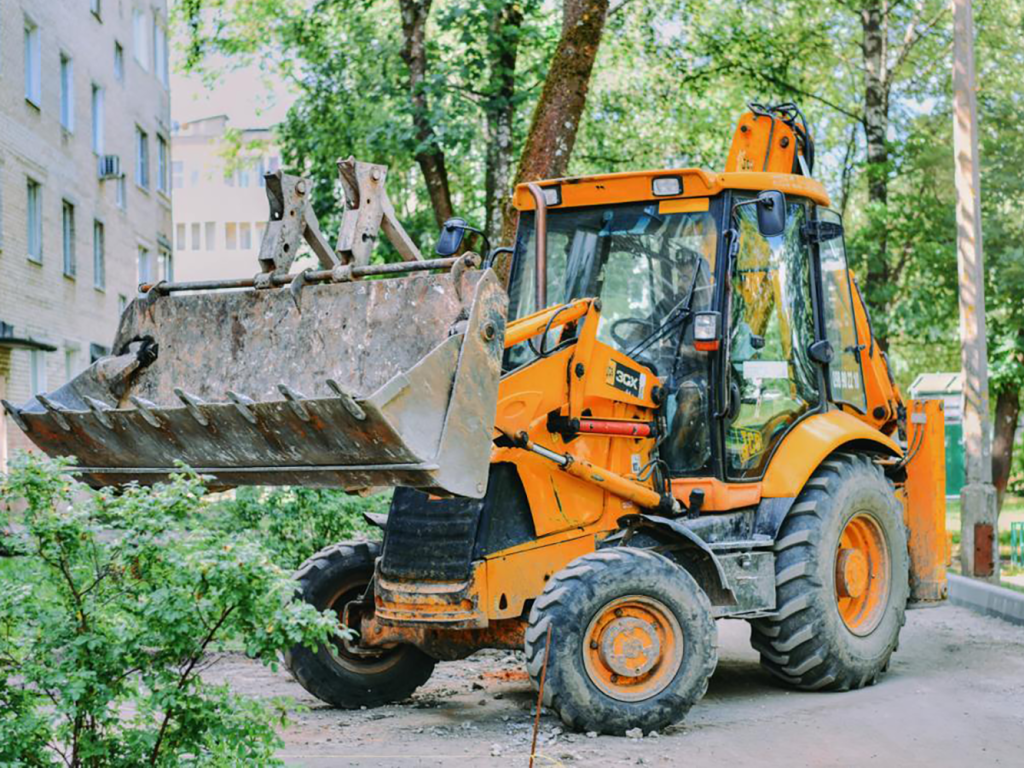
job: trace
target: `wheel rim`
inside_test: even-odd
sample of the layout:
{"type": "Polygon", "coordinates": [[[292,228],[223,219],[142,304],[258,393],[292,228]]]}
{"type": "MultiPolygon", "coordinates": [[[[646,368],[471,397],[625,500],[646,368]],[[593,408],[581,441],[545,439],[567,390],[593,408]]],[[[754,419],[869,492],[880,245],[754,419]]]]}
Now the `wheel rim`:
{"type": "Polygon", "coordinates": [[[876,518],[860,512],[848,521],[841,535],[835,558],[835,592],[839,613],[846,627],[856,635],[866,635],[875,629],[883,617],[889,597],[891,582],[891,565],[888,544],[884,533],[876,518]]]}
{"type": "Polygon", "coordinates": [[[584,636],[584,665],[590,679],[600,691],[620,701],[640,701],[654,696],[666,688],[676,675],[683,658],[683,633],[673,612],[659,600],[648,596],[630,595],[613,600],[600,609],[591,621],[584,636]]]}
{"type": "MultiPolygon", "coordinates": [[[[335,637],[326,648],[334,662],[347,669],[362,674],[374,674],[383,672],[391,668],[400,658],[406,647],[398,646],[391,648],[361,648],[358,643],[358,638],[348,641],[335,637]]],[[[339,618],[339,627],[344,627],[342,621],[345,605],[360,598],[369,582],[368,577],[354,576],[342,583],[328,600],[326,607],[335,611],[339,618]]]]}

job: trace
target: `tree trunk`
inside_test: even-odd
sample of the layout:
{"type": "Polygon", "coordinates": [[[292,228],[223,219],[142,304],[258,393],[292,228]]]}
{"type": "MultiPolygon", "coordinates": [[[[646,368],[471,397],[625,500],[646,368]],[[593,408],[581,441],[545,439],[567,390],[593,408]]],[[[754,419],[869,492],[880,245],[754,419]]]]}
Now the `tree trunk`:
{"type": "Polygon", "coordinates": [[[424,88],[427,69],[425,30],[432,0],[399,0],[403,31],[403,44],[401,55],[409,70],[409,89],[417,146],[414,156],[422,171],[437,223],[439,228],[453,214],[444,154],[429,121],[428,100],[424,88]]]}
{"type": "Polygon", "coordinates": [[[867,254],[867,265],[865,298],[874,317],[883,321],[876,323],[877,342],[884,352],[888,347],[888,332],[884,321],[891,297],[889,266],[887,258],[887,228],[888,162],[887,132],[889,120],[889,89],[887,84],[886,13],[881,0],[868,0],[861,11],[862,33],[862,48],[864,63],[864,125],[867,161],[869,220],[873,222],[871,245],[867,254]]]}
{"type": "MultiPolygon", "coordinates": [[[[587,97],[590,78],[598,50],[609,6],[608,0],[564,0],[561,38],[550,63],[544,86],[535,109],[516,175],[516,183],[565,176],[587,97]]],[[[510,243],[515,232],[517,213],[510,203],[506,204],[501,243],[510,243]]]]}
{"type": "Polygon", "coordinates": [[[487,128],[485,189],[486,231],[492,245],[498,245],[501,235],[503,206],[510,192],[513,169],[513,126],[515,114],[515,76],[520,30],[523,19],[522,4],[517,0],[504,0],[500,9],[493,15],[490,33],[491,46],[488,52],[490,65],[488,97],[485,105],[487,128]]]}
{"type": "Polygon", "coordinates": [[[1012,462],[1014,446],[1014,439],[1021,410],[1020,400],[1021,392],[1021,384],[1015,383],[1000,391],[997,398],[992,449],[992,468],[993,480],[997,493],[997,510],[1001,511],[1004,498],[1007,489],[1012,462]]]}

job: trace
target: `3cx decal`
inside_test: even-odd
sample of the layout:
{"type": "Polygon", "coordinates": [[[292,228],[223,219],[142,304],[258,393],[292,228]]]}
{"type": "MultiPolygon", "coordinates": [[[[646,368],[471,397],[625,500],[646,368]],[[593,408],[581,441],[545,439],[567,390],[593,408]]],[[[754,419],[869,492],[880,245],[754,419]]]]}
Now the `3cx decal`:
{"type": "Polygon", "coordinates": [[[642,398],[646,383],[646,375],[628,367],[616,361],[610,361],[606,370],[606,383],[637,398],[642,398]]]}

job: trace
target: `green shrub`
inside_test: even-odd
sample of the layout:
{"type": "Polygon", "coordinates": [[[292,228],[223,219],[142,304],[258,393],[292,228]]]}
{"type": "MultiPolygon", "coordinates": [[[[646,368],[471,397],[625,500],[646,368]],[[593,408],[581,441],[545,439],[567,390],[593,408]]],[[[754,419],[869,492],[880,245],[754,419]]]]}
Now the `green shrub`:
{"type": "Polygon", "coordinates": [[[280,566],[293,569],[323,547],[351,538],[379,538],[380,530],[365,521],[363,512],[387,513],[392,494],[385,493],[364,497],[350,495],[338,490],[294,487],[269,489],[255,488],[238,488],[233,499],[224,499],[210,505],[210,524],[231,532],[258,531],[262,534],[261,540],[280,566]]]}
{"type": "Polygon", "coordinates": [[[0,543],[11,556],[0,569],[0,765],[139,766],[275,764],[274,752],[282,745],[274,727],[283,719],[283,703],[250,700],[202,680],[199,674],[214,643],[236,637],[249,656],[275,667],[280,651],[299,643],[315,647],[339,631],[336,615],[293,600],[294,583],[253,533],[206,527],[202,506],[203,484],[187,470],[151,490],[131,486],[121,494],[86,492],[69,479],[67,464],[27,455],[19,458],[0,489],[0,543]]]}

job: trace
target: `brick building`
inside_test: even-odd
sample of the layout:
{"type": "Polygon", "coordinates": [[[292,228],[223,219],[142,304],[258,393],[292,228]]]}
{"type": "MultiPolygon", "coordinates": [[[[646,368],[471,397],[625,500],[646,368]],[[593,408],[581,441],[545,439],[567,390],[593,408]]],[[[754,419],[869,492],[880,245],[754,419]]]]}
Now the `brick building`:
{"type": "MultiPolygon", "coordinates": [[[[170,189],[170,109],[166,0],[5,0],[0,3],[0,397],[20,405],[36,393],[55,390],[110,347],[120,313],[140,282],[173,274],[172,225],[170,189]]],[[[0,418],[0,472],[11,450],[30,445],[9,417],[0,418]]]]}

